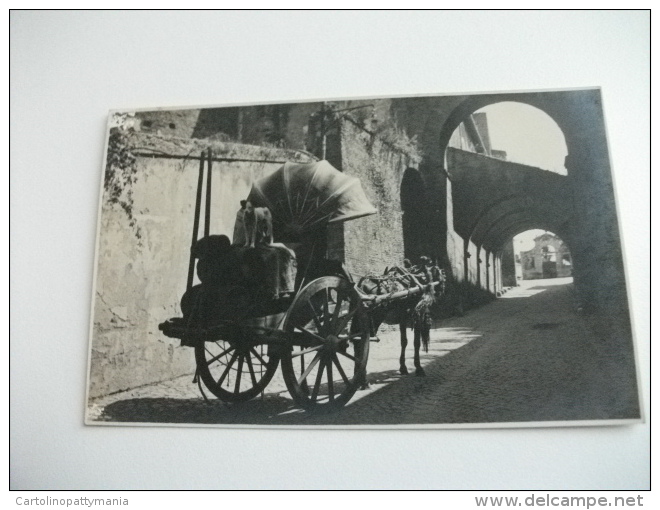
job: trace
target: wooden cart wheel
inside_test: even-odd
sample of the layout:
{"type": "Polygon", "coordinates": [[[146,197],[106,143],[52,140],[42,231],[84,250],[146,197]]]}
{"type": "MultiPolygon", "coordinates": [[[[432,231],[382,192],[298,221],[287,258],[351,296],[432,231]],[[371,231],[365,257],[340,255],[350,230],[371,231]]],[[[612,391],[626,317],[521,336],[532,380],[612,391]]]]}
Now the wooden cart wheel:
{"type": "Polygon", "coordinates": [[[369,345],[369,325],[364,306],[354,286],[342,277],[326,276],[313,281],[300,292],[291,305],[284,326],[284,331],[291,334],[292,349],[282,356],[282,371],[287,386],[295,402],[304,409],[321,411],[338,409],[348,402],[365,379],[369,345]]]}
{"type": "Polygon", "coordinates": [[[214,341],[198,342],[195,347],[195,355],[198,373],[207,389],[222,401],[235,403],[247,401],[255,397],[264,390],[276,372],[279,362],[279,356],[274,348],[268,346],[258,333],[250,333],[249,328],[241,327],[233,331],[231,335],[214,341]]]}

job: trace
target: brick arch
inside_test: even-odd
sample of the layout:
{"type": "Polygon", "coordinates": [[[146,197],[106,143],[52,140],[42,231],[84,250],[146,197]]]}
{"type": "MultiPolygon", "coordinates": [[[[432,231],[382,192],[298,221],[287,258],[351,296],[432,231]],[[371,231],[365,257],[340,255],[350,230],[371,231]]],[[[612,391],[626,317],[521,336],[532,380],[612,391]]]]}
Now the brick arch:
{"type": "Polygon", "coordinates": [[[524,104],[536,108],[549,116],[563,133],[569,155],[572,153],[571,149],[575,142],[570,135],[571,127],[559,110],[543,93],[536,93],[522,94],[516,93],[514,94],[492,94],[468,96],[456,107],[452,111],[443,123],[439,136],[439,143],[442,153],[445,154],[454,131],[475,112],[490,105],[505,102],[512,102],[524,104]]]}
{"type": "Polygon", "coordinates": [[[492,232],[498,224],[515,214],[519,217],[527,217],[535,222],[539,218],[553,225],[561,225],[571,219],[572,208],[566,206],[572,199],[566,176],[514,163],[506,162],[464,152],[451,150],[448,158],[454,169],[452,184],[452,195],[455,231],[466,240],[478,245],[487,245],[493,248],[497,247],[492,238],[492,232]]]}
{"type": "Polygon", "coordinates": [[[493,241],[495,244],[500,246],[509,239],[514,237],[519,234],[529,230],[538,229],[550,231],[554,233],[558,236],[565,242],[565,236],[566,232],[562,226],[547,222],[540,218],[531,219],[527,218],[525,219],[521,219],[502,226],[499,231],[494,233],[493,241]]]}
{"type": "MultiPolygon", "coordinates": [[[[597,307],[625,308],[625,302],[618,297],[626,295],[623,266],[604,118],[601,91],[595,88],[551,92],[490,94],[408,98],[392,100],[395,116],[411,135],[417,136],[422,146],[423,157],[419,167],[429,185],[429,197],[436,202],[439,212],[431,218],[437,231],[434,240],[438,253],[446,253],[448,263],[457,274],[465,270],[467,259],[461,252],[460,239],[469,244],[480,212],[493,200],[492,189],[482,189],[480,193],[463,193],[475,205],[470,209],[457,207],[458,188],[457,175],[446,172],[450,150],[449,141],[456,128],[472,113],[488,105],[508,101],[526,104],[539,109],[550,117],[563,133],[568,153],[565,160],[566,176],[538,170],[538,174],[547,174],[563,179],[564,192],[558,200],[551,192],[546,193],[556,211],[563,209],[548,226],[570,244],[578,301],[597,307]],[[611,275],[607,280],[601,277],[605,272],[611,275]]],[[[541,226],[532,217],[521,229],[541,226]]],[[[532,184],[540,178],[525,171],[527,182],[532,184]]],[[[500,239],[496,235],[487,244],[494,247],[500,239]]],[[[501,197],[514,191],[498,190],[497,196],[501,197]]],[[[501,231],[512,236],[516,233],[502,226],[501,231]]],[[[485,223],[494,223],[496,218],[486,218],[485,223]]]]}
{"type": "MultiPolygon", "coordinates": [[[[506,162],[507,168],[484,162],[475,166],[466,161],[462,177],[457,174],[457,167],[449,165],[457,158],[448,158],[449,140],[459,125],[475,112],[489,105],[505,102],[513,102],[530,106],[547,115],[562,133],[568,154],[570,154],[575,143],[570,130],[560,109],[544,94],[499,94],[495,95],[462,96],[444,119],[437,135],[439,139],[439,155],[451,184],[454,229],[465,241],[463,258],[464,278],[469,278],[469,245],[474,244],[479,254],[482,248],[488,253],[503,253],[505,243],[515,235],[515,230],[522,231],[532,228],[543,228],[555,231],[564,231],[564,225],[571,220],[572,209],[563,210],[560,204],[572,202],[567,176],[511,162],[506,162]],[[479,168],[482,164],[492,169],[485,173],[490,174],[489,181],[493,186],[487,187],[476,185],[466,174],[472,168],[479,168]],[[480,204],[480,208],[457,206],[458,203],[466,204],[466,198],[473,204],[480,204]],[[496,184],[499,176],[504,180],[500,184],[496,184]]],[[[476,264],[476,284],[481,285],[482,274],[481,264],[476,264]]],[[[486,269],[486,286],[490,287],[490,272],[486,269]]],[[[569,173],[568,156],[564,162],[569,173]]],[[[501,282],[501,274],[497,279],[501,282]]]]}
{"type": "Polygon", "coordinates": [[[499,198],[493,202],[488,204],[482,208],[477,218],[474,222],[469,232],[469,238],[473,239],[480,229],[488,228],[489,218],[496,209],[503,208],[511,203],[511,207],[523,208],[532,206],[530,205],[531,198],[525,195],[518,193],[513,193],[499,198]]]}

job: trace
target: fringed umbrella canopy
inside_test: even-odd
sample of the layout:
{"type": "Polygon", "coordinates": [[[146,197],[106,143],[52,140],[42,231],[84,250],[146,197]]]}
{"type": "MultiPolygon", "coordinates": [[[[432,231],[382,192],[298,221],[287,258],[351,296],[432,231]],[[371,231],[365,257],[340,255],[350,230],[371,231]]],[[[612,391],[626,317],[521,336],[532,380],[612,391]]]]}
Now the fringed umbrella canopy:
{"type": "Polygon", "coordinates": [[[247,199],[256,207],[269,207],[275,226],[287,238],[297,238],[328,223],[341,222],[373,214],[377,212],[364,193],[359,179],[345,174],[339,171],[325,160],[307,164],[286,163],[272,174],[255,182],[247,199]]]}

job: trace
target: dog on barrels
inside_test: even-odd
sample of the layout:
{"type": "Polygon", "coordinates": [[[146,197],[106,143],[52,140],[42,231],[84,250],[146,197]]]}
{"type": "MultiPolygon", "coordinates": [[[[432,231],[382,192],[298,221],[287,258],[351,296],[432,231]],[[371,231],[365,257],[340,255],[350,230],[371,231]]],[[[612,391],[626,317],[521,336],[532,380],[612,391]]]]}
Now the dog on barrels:
{"type": "Polygon", "coordinates": [[[259,244],[264,244],[269,245],[273,243],[273,237],[272,216],[270,210],[266,207],[254,207],[250,200],[245,203],[245,211],[243,217],[245,236],[245,245],[249,247],[254,247],[259,244]]]}

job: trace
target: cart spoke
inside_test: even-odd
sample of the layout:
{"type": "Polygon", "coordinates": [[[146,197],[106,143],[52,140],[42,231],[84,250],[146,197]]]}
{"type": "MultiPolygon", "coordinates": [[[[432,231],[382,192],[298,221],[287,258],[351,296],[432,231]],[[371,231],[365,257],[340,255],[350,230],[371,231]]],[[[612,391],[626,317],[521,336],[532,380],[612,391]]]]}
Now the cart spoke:
{"type": "Polygon", "coordinates": [[[326,287],[323,291],[324,295],[323,304],[323,309],[324,313],[323,316],[324,320],[323,325],[326,327],[330,326],[329,325],[329,307],[330,295],[329,291],[326,287]]]}
{"type": "Polygon", "coordinates": [[[217,382],[217,386],[221,386],[223,382],[227,376],[236,359],[238,355],[237,351],[234,351],[230,360],[220,378],[217,382]]]}
{"type": "MultiPolygon", "coordinates": [[[[231,346],[219,354],[208,360],[207,361],[207,365],[209,365],[214,362],[221,358],[223,356],[235,349],[235,347],[231,346]]],[[[213,355],[214,354],[209,351],[205,346],[205,350],[211,355],[213,355]]]]}
{"type": "Polygon", "coordinates": [[[334,400],[334,389],[333,380],[332,363],[328,360],[326,364],[327,368],[328,390],[329,400],[332,401],[334,400]]]}
{"type": "Polygon", "coordinates": [[[341,351],[337,351],[338,353],[353,361],[353,362],[357,362],[356,361],[355,357],[346,353],[341,351]]]}
{"type": "Polygon", "coordinates": [[[325,339],[309,330],[301,326],[296,326],[297,329],[308,336],[308,337],[317,341],[323,344],[325,343],[325,339]]]}
{"type": "Polygon", "coordinates": [[[236,378],[234,390],[234,393],[239,393],[240,391],[240,385],[244,360],[244,356],[242,354],[239,358],[239,359],[236,378]]]}
{"type": "Polygon", "coordinates": [[[320,322],[320,320],[313,305],[311,301],[307,301],[308,304],[311,310],[313,315],[312,316],[318,332],[322,332],[322,326],[320,322]]]}
{"type": "Polygon", "coordinates": [[[296,352],[293,352],[291,355],[292,358],[316,351],[323,347],[323,345],[319,345],[313,347],[296,352]]]}
{"type": "Polygon", "coordinates": [[[297,381],[298,385],[302,384],[306,379],[311,371],[314,367],[319,361],[321,355],[318,351],[315,356],[301,376],[297,381]]]}
{"type": "Polygon", "coordinates": [[[325,367],[325,361],[322,361],[318,370],[316,378],[315,383],[311,397],[311,401],[315,402],[317,398],[320,385],[325,367]]]}
{"type": "Polygon", "coordinates": [[[251,357],[249,354],[246,357],[246,359],[252,382],[253,386],[257,386],[257,381],[252,362],[251,357]]]}
{"type": "Polygon", "coordinates": [[[348,325],[350,321],[353,317],[357,311],[357,307],[356,307],[345,315],[344,315],[338,319],[337,328],[336,326],[335,330],[337,334],[343,331],[348,325]]]}
{"type": "MultiPolygon", "coordinates": [[[[344,297],[345,297],[344,293],[337,289],[336,294],[336,304],[332,314],[331,325],[335,325],[339,316],[344,297]]],[[[335,328],[335,332],[341,331],[335,328]]]]}
{"type": "Polygon", "coordinates": [[[333,358],[332,360],[335,365],[337,368],[345,384],[349,384],[349,381],[337,357],[336,353],[333,353],[333,358]]]}
{"type": "Polygon", "coordinates": [[[258,354],[254,348],[255,347],[251,347],[250,350],[252,353],[259,361],[263,366],[267,366],[267,362],[258,354]]]}

